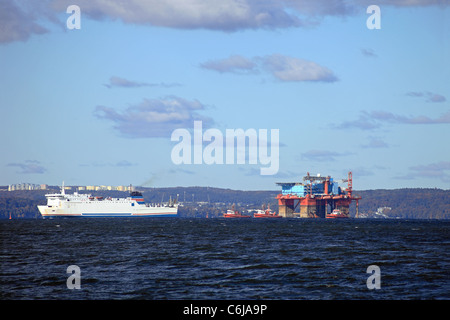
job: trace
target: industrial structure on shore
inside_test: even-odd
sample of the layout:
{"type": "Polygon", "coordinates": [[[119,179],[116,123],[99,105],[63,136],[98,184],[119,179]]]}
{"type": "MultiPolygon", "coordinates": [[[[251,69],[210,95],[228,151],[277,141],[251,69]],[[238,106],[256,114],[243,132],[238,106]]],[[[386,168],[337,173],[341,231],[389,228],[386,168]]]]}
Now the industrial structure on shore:
{"type": "Polygon", "coordinates": [[[331,217],[334,212],[339,211],[341,217],[350,217],[349,210],[352,201],[356,201],[356,217],[358,217],[360,196],[356,196],[352,194],[352,173],[348,172],[348,178],[341,181],[347,183],[347,188],[342,188],[338,185],[338,181],[334,181],[330,176],[324,177],[319,175],[315,176],[311,176],[309,172],[303,178],[303,182],[276,183],[282,187],[282,193],[277,195],[280,216],[287,217],[316,218],[324,218],[331,217]]]}

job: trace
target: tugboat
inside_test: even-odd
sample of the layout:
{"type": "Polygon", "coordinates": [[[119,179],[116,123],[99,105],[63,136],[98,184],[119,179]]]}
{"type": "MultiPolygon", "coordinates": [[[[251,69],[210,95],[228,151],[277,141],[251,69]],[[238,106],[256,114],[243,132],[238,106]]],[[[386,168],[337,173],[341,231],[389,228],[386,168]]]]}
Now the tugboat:
{"type": "Polygon", "coordinates": [[[233,203],[232,210],[228,209],[226,213],[223,214],[223,217],[228,218],[249,218],[252,216],[246,215],[242,215],[239,211],[235,210],[235,206],[233,203]]]}
{"type": "Polygon", "coordinates": [[[264,204],[262,208],[262,209],[257,210],[255,214],[254,212],[254,217],[257,218],[281,218],[283,217],[274,212],[270,209],[270,205],[268,205],[268,207],[265,211],[264,204]]]}
{"type": "Polygon", "coordinates": [[[327,213],[326,216],[326,218],[349,218],[349,215],[341,212],[339,209],[334,209],[331,213],[327,213]]]}

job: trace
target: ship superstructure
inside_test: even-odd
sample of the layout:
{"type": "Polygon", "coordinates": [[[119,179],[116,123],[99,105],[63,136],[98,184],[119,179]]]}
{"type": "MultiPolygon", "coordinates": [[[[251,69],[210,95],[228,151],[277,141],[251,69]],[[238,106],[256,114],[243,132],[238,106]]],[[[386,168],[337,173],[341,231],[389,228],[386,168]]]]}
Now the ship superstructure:
{"type": "Polygon", "coordinates": [[[252,217],[248,215],[244,215],[240,212],[235,209],[235,205],[233,203],[231,211],[229,208],[226,213],[223,213],[223,217],[226,218],[250,218],[252,217]]]}
{"type": "Polygon", "coordinates": [[[275,212],[273,212],[270,208],[270,204],[266,210],[264,205],[263,205],[262,209],[258,209],[254,214],[254,218],[281,218],[282,216],[275,212]]]}
{"type": "Polygon", "coordinates": [[[142,193],[135,191],[131,192],[130,196],[126,198],[96,197],[89,194],[79,194],[77,191],[72,194],[66,194],[63,186],[60,193],[46,194],[47,201],[47,205],[37,206],[43,218],[50,217],[169,217],[177,215],[178,207],[177,201],[170,201],[166,204],[157,204],[145,203],[142,193]]]}

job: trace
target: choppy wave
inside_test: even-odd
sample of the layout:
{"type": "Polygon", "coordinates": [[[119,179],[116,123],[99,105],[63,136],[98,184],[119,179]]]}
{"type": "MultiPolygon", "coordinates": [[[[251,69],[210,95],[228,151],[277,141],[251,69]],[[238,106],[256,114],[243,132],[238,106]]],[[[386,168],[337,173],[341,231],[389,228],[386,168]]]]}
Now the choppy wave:
{"type": "Polygon", "coordinates": [[[450,299],[450,253],[450,221],[384,220],[350,219],[340,221],[293,219],[259,220],[255,219],[231,220],[222,219],[106,218],[84,219],[22,220],[0,221],[1,232],[0,299],[283,299],[450,299]],[[69,275],[65,272],[69,265],[78,265],[81,271],[81,290],[69,290],[65,284],[69,275]],[[366,270],[369,265],[378,265],[381,271],[381,289],[369,290],[366,284],[368,276],[366,270]]]}

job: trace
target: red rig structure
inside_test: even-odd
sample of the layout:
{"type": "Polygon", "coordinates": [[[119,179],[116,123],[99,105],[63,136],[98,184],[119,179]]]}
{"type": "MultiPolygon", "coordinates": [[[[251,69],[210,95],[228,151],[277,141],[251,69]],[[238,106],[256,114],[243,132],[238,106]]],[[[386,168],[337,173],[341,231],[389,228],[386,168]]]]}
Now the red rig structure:
{"type": "Polygon", "coordinates": [[[309,172],[303,178],[303,183],[296,182],[288,183],[276,183],[282,187],[282,193],[277,195],[280,216],[287,217],[316,218],[349,217],[349,208],[353,200],[356,201],[356,217],[358,217],[359,211],[359,201],[361,197],[352,194],[352,172],[348,172],[348,179],[340,180],[347,183],[347,188],[343,189],[329,176],[323,177],[319,174],[316,176],[310,176],[309,172]],[[300,210],[296,210],[299,205],[300,210]]]}

